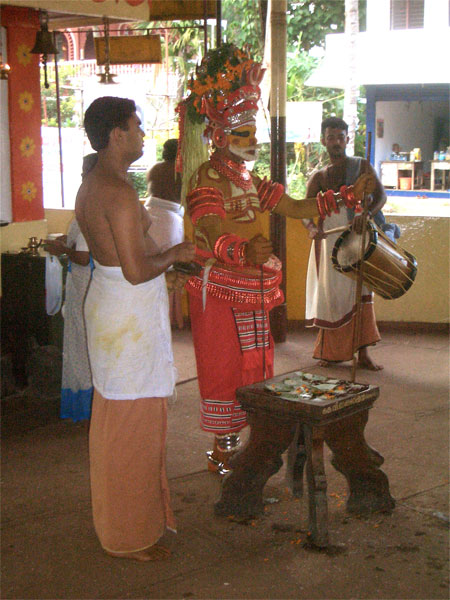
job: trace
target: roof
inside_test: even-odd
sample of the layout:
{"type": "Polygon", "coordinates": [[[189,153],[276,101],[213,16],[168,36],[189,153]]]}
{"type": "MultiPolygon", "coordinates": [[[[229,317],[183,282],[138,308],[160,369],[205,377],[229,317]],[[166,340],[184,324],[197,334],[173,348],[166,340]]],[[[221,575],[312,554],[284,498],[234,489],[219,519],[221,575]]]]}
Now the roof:
{"type": "MultiPolygon", "coordinates": [[[[128,22],[133,21],[146,21],[164,18],[165,21],[182,18],[187,20],[197,18],[204,18],[204,7],[203,0],[191,0],[187,3],[176,0],[134,0],[117,2],[119,0],[1,0],[2,4],[46,10],[49,14],[49,30],[79,27],[101,23],[104,15],[114,21],[128,22]]],[[[207,17],[215,17],[215,0],[207,0],[207,17]]]]}

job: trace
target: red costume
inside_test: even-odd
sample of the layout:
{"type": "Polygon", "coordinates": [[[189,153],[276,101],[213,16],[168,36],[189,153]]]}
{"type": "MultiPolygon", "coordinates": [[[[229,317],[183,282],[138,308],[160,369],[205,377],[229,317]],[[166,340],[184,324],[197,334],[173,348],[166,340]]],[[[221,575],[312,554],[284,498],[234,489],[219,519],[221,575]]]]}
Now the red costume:
{"type": "MultiPolygon", "coordinates": [[[[216,434],[215,449],[207,454],[213,469],[223,473],[227,462],[227,453],[235,449],[238,443],[237,433],[246,425],[246,415],[236,400],[235,389],[273,376],[273,343],[269,326],[269,311],[284,300],[279,287],[281,279],[281,263],[271,252],[271,243],[262,236],[261,214],[265,211],[275,210],[281,214],[300,219],[308,214],[317,215],[318,207],[325,213],[337,208],[335,195],[321,195],[318,201],[297,201],[286,195],[281,184],[261,179],[246,169],[244,161],[254,161],[256,157],[255,121],[263,71],[248,55],[228,43],[207,53],[189,86],[191,93],[180,106],[180,138],[178,168],[182,172],[188,213],[192,221],[198,261],[203,268],[200,274],[191,278],[186,285],[189,295],[191,320],[201,397],[201,427],[216,434]],[[197,143],[204,132],[216,148],[209,160],[198,161],[201,166],[193,166],[195,156],[205,151],[205,147],[197,143]],[[200,128],[195,136],[192,132],[196,126],[200,128]],[[206,131],[198,126],[206,124],[206,131]]],[[[347,202],[353,196],[347,192],[347,202]]]]}

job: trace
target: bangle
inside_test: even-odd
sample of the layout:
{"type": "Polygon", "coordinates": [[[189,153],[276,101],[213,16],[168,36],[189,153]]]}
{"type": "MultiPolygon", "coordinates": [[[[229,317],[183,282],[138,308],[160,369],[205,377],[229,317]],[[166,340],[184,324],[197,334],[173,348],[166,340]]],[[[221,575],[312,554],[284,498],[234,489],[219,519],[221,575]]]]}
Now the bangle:
{"type": "Polygon", "coordinates": [[[225,233],[218,238],[215,243],[213,253],[215,257],[223,263],[231,265],[244,266],[246,262],[245,251],[249,241],[234,234],[225,233]]]}
{"type": "Polygon", "coordinates": [[[325,192],[318,192],[316,199],[319,216],[323,221],[326,216],[331,216],[332,211],[338,214],[339,210],[336,201],[336,196],[334,192],[330,189],[325,192]]]}
{"type": "Polygon", "coordinates": [[[257,190],[261,208],[262,211],[268,210],[271,211],[277,206],[281,199],[284,193],[284,187],[282,184],[268,180],[265,177],[259,184],[257,190]]]}
{"type": "Polygon", "coordinates": [[[354,195],[354,187],[351,185],[348,186],[344,185],[340,187],[339,193],[344,202],[345,206],[348,208],[354,208],[358,202],[354,195]]]}

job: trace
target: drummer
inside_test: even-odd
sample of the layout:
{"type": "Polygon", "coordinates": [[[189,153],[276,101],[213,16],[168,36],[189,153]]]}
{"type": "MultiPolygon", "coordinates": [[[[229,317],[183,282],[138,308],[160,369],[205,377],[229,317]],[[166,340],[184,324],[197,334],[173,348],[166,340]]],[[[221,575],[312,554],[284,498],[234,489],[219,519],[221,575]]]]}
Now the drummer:
{"type": "MultiPolygon", "coordinates": [[[[317,326],[319,330],[312,356],[320,361],[320,366],[326,367],[332,364],[353,359],[353,331],[356,311],[355,296],[356,282],[335,270],[332,266],[331,259],[333,248],[340,234],[336,233],[325,236],[323,232],[338,227],[351,224],[359,234],[362,230],[362,215],[356,216],[351,208],[318,220],[317,226],[312,220],[302,220],[314,241],[311,250],[308,268],[306,291],[306,325],[310,327],[317,326]]],[[[346,156],[346,148],[349,140],[347,123],[340,118],[330,117],[323,121],[321,127],[321,142],[327,149],[330,161],[329,166],[315,172],[308,181],[306,193],[306,197],[314,197],[320,191],[331,189],[338,191],[341,186],[353,184],[361,173],[368,169],[376,178],[376,191],[369,197],[368,214],[370,219],[382,208],[386,200],[384,189],[371,165],[363,158],[346,156]]],[[[361,309],[361,325],[357,343],[358,353],[358,367],[376,371],[384,368],[372,361],[367,348],[379,341],[380,337],[376,322],[373,301],[373,294],[363,286],[361,309]]]]}

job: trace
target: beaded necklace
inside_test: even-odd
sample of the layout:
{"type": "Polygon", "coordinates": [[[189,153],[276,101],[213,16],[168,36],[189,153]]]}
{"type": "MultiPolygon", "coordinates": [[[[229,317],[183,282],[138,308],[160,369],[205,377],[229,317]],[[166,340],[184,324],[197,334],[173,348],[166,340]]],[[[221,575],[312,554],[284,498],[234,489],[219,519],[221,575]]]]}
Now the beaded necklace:
{"type": "Polygon", "coordinates": [[[251,188],[253,184],[251,176],[244,163],[236,163],[233,159],[224,156],[220,153],[216,151],[210,156],[210,165],[219,173],[225,177],[238,187],[247,192],[251,188]]]}

